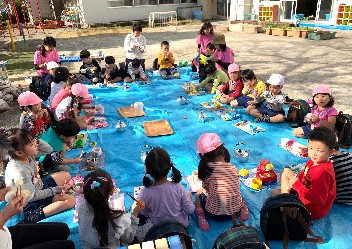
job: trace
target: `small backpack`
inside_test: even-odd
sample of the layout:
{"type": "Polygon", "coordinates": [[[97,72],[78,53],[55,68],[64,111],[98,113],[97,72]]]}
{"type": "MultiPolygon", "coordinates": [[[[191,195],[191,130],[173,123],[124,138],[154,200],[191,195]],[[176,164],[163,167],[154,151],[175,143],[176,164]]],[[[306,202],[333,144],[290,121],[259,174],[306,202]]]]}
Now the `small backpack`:
{"type": "Polygon", "coordinates": [[[51,84],[48,84],[50,83],[44,81],[44,75],[42,76],[33,76],[32,78],[32,82],[29,86],[30,91],[34,93],[40,98],[44,101],[46,101],[50,95],[51,91],[51,84]]]}
{"type": "Polygon", "coordinates": [[[286,122],[289,122],[290,127],[296,128],[304,125],[305,123],[305,117],[309,112],[310,114],[311,109],[308,103],[304,100],[294,100],[289,104],[289,108],[286,119],[286,122]]]}
{"type": "Polygon", "coordinates": [[[298,197],[290,194],[279,194],[281,195],[271,196],[265,200],[260,211],[260,225],[266,240],[283,240],[284,249],[288,247],[288,241],[291,240],[319,243],[323,243],[323,239],[312,232],[308,225],[310,222],[310,214],[298,197]],[[308,234],[314,238],[306,238],[308,234]]]}
{"type": "Polygon", "coordinates": [[[258,230],[254,227],[250,226],[246,226],[240,218],[236,212],[232,217],[233,227],[225,231],[219,235],[215,241],[212,249],[265,249],[266,247],[260,238],[258,230]],[[240,221],[240,224],[237,224],[236,219],[237,215],[240,221]]]}
{"type": "Polygon", "coordinates": [[[343,114],[343,113],[344,112],[340,111],[336,119],[336,122],[335,127],[338,139],[338,143],[341,148],[349,149],[352,144],[352,116],[347,114],[343,114]]]}
{"type": "Polygon", "coordinates": [[[152,226],[148,231],[145,236],[144,241],[151,241],[156,240],[162,238],[166,238],[171,236],[178,235],[182,238],[187,249],[191,249],[193,248],[192,243],[192,241],[187,229],[183,224],[175,220],[166,220],[152,226]]]}

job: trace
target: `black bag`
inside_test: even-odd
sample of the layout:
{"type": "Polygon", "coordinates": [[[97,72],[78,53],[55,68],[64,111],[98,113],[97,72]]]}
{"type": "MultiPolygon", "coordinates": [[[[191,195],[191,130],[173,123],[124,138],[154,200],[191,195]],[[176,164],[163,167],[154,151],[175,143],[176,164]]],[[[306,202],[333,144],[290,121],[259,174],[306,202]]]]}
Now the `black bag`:
{"type": "Polygon", "coordinates": [[[286,119],[286,122],[289,122],[290,127],[296,128],[304,125],[305,124],[305,120],[304,120],[306,115],[311,112],[311,109],[308,103],[304,100],[293,100],[290,104],[286,119]]]}
{"type": "Polygon", "coordinates": [[[243,221],[242,221],[238,215],[241,224],[237,224],[236,219],[237,213],[232,216],[233,227],[225,231],[219,235],[215,241],[212,249],[265,249],[266,247],[260,238],[258,230],[254,227],[244,225],[243,221]]]}
{"type": "Polygon", "coordinates": [[[283,240],[284,248],[288,248],[288,240],[304,241],[318,243],[323,243],[323,239],[312,232],[308,225],[310,221],[310,214],[298,197],[290,194],[279,194],[281,195],[271,196],[265,200],[260,212],[260,225],[266,240],[283,240]],[[314,238],[307,238],[307,234],[311,235],[314,238]]]}
{"type": "Polygon", "coordinates": [[[177,221],[173,220],[167,220],[157,224],[150,228],[146,234],[144,241],[151,241],[156,240],[162,238],[166,238],[171,236],[178,235],[183,238],[185,245],[187,249],[192,249],[192,241],[187,229],[183,224],[177,221]]]}
{"type": "Polygon", "coordinates": [[[336,122],[335,127],[338,139],[338,143],[341,148],[349,149],[352,144],[352,116],[347,114],[343,114],[343,113],[344,112],[340,111],[336,119],[336,122]]]}
{"type": "Polygon", "coordinates": [[[32,78],[32,82],[29,86],[30,91],[34,93],[40,98],[44,101],[46,101],[50,95],[51,91],[51,84],[47,83],[49,82],[44,82],[44,75],[42,76],[33,76],[32,78]]]}

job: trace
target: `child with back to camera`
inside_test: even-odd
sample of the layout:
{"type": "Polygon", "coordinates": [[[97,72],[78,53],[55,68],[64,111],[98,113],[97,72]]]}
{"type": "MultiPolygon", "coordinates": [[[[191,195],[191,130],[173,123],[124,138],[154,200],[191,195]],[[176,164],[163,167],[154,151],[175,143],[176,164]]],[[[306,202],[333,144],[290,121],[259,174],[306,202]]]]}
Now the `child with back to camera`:
{"type": "Polygon", "coordinates": [[[105,59],[105,63],[106,63],[103,67],[100,74],[104,81],[104,85],[109,84],[115,83],[122,80],[121,76],[120,75],[119,69],[115,63],[115,58],[112,56],[106,56],[105,59]]]}
{"type": "Polygon", "coordinates": [[[70,78],[66,84],[67,85],[59,90],[59,91],[54,97],[51,102],[50,108],[53,113],[55,113],[55,110],[61,101],[66,98],[71,94],[72,85],[76,83],[78,83],[76,78],[70,78]]]}
{"type": "Polygon", "coordinates": [[[47,64],[47,63],[51,62],[55,62],[59,64],[60,64],[60,58],[56,49],[56,41],[53,37],[49,36],[48,36],[44,38],[43,43],[40,47],[35,53],[34,58],[34,64],[35,68],[37,71],[37,75],[40,76],[44,75],[48,73],[47,64]]]}
{"type": "Polygon", "coordinates": [[[133,59],[127,66],[127,73],[125,79],[124,77],[124,82],[135,82],[136,80],[145,81],[147,80],[147,78],[145,74],[142,66],[139,59],[133,59]]]}
{"type": "Polygon", "coordinates": [[[94,83],[97,83],[99,80],[99,75],[101,71],[101,68],[99,62],[95,59],[90,58],[91,53],[87,50],[82,50],[80,53],[80,59],[81,57],[83,63],[80,68],[80,72],[82,80],[90,80],[94,83]]]}
{"type": "Polygon", "coordinates": [[[71,75],[70,76],[69,70],[65,67],[61,67],[57,69],[56,69],[54,78],[52,83],[51,84],[50,96],[49,96],[47,101],[50,107],[52,100],[54,97],[60,90],[61,89],[65,87],[70,77],[74,77],[71,75]]]}
{"type": "Polygon", "coordinates": [[[140,192],[139,200],[145,203],[145,209],[140,213],[147,218],[146,224],[139,227],[137,238],[141,241],[143,241],[145,234],[149,228],[163,221],[170,220],[175,220],[180,222],[187,227],[189,223],[188,215],[194,212],[195,207],[192,202],[190,193],[180,184],[182,177],[180,172],[172,163],[169,155],[163,148],[153,148],[148,154],[145,161],[145,168],[146,174],[143,179],[143,185],[146,187],[140,192]],[[167,177],[170,170],[172,171],[172,181],[168,181],[167,177]]]}
{"type": "Polygon", "coordinates": [[[139,220],[137,216],[142,209],[141,205],[137,203],[132,211],[133,215],[117,210],[112,210],[109,205],[109,198],[114,192],[114,187],[110,174],[100,168],[87,175],[84,179],[83,191],[85,199],[78,203],[77,208],[78,216],[79,232],[82,243],[82,249],[88,249],[101,247],[118,248],[132,242],[134,239],[138,225],[139,220]]]}
{"type": "Polygon", "coordinates": [[[174,67],[175,59],[172,52],[170,52],[170,46],[168,41],[163,41],[161,44],[161,49],[159,53],[158,54],[158,62],[160,75],[165,79],[168,75],[172,75],[173,76],[176,72],[177,74],[177,69],[174,67]]]}
{"type": "Polygon", "coordinates": [[[266,89],[266,84],[259,80],[258,81],[253,71],[248,69],[244,69],[246,70],[241,71],[241,81],[243,82],[244,86],[242,91],[242,95],[238,98],[230,102],[230,105],[234,107],[237,106],[242,106],[247,107],[251,104],[255,103],[254,99],[257,98],[262,95],[262,94],[266,89]]]}
{"type": "MultiPolygon", "coordinates": [[[[27,131],[22,129],[14,128],[5,132],[2,136],[5,136],[0,140],[2,145],[7,151],[11,158],[6,166],[5,175],[5,182],[7,186],[13,186],[14,183],[19,184],[23,183],[22,187],[22,192],[26,194],[25,208],[24,209],[25,213],[21,219],[20,223],[35,223],[45,218],[50,216],[72,208],[75,204],[75,197],[61,193],[65,183],[71,179],[69,172],[60,172],[48,175],[41,179],[39,176],[35,159],[38,155],[38,140],[27,131]]],[[[10,191],[6,199],[11,198],[11,192],[10,191]]]]}
{"type": "Polygon", "coordinates": [[[142,25],[139,23],[134,23],[132,29],[133,33],[129,34],[125,37],[124,45],[124,49],[126,53],[126,58],[125,62],[126,66],[127,67],[131,61],[135,59],[139,60],[142,67],[145,72],[145,60],[144,56],[146,49],[146,40],[144,36],[142,34],[142,25]]]}
{"type": "Polygon", "coordinates": [[[314,129],[310,134],[308,138],[308,155],[310,159],[306,164],[304,170],[297,175],[291,169],[287,168],[284,169],[281,174],[281,189],[275,189],[271,191],[271,195],[275,195],[283,193],[287,193],[298,194],[299,199],[301,200],[311,214],[313,219],[319,219],[328,214],[332,206],[336,196],[336,179],[333,165],[329,157],[335,152],[335,148],[337,148],[336,135],[334,131],[324,126],[321,126],[314,129]]]}
{"type": "Polygon", "coordinates": [[[249,217],[249,212],[246,204],[241,195],[239,173],[236,167],[230,163],[230,155],[228,151],[222,143],[219,136],[214,133],[205,133],[198,138],[197,145],[197,149],[201,159],[198,166],[198,177],[203,183],[203,188],[197,192],[195,201],[196,205],[196,214],[200,229],[205,230],[209,230],[209,225],[205,217],[209,217],[216,220],[231,220],[233,214],[238,212],[242,220],[247,220],[249,217]]]}
{"type": "Polygon", "coordinates": [[[321,126],[325,126],[335,131],[336,117],[338,114],[337,110],[333,107],[334,103],[334,99],[332,96],[331,90],[326,86],[322,85],[314,88],[312,93],[313,101],[313,106],[311,109],[311,113],[306,114],[306,120],[308,123],[307,125],[296,128],[293,131],[293,135],[297,137],[301,137],[308,138],[309,134],[317,127],[321,126]]]}
{"type": "Polygon", "coordinates": [[[207,90],[211,92],[212,94],[216,93],[216,90],[219,85],[224,85],[228,82],[229,78],[225,72],[221,70],[216,68],[214,64],[209,64],[205,67],[204,72],[207,76],[204,80],[197,85],[197,89],[201,89],[203,87],[207,90]],[[209,82],[213,81],[213,83],[209,82]]]}
{"type": "Polygon", "coordinates": [[[222,85],[218,86],[216,92],[217,94],[220,98],[221,103],[229,104],[232,101],[240,96],[242,92],[243,86],[243,84],[239,76],[240,72],[240,68],[237,64],[233,63],[228,68],[229,78],[230,78],[228,82],[224,85],[222,85]]]}
{"type": "Polygon", "coordinates": [[[256,97],[254,101],[250,101],[250,105],[246,109],[246,113],[251,115],[255,117],[255,122],[269,122],[276,123],[285,121],[285,112],[284,110],[285,96],[282,91],[281,92],[284,82],[284,77],[279,74],[272,74],[267,82],[269,85],[269,91],[264,91],[262,95],[257,98],[256,97]]]}

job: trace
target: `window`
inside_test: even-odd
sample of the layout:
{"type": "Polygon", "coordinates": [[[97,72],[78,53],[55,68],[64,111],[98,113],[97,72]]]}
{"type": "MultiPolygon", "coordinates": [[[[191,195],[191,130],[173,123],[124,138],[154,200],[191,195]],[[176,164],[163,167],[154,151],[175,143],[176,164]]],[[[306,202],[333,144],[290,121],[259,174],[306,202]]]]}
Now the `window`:
{"type": "Polygon", "coordinates": [[[158,4],[158,0],[135,0],[134,3],[135,6],[142,5],[156,5],[158,4]]]}
{"type": "Polygon", "coordinates": [[[179,4],[179,0],[159,0],[159,4],[179,4]]]}
{"type": "Polygon", "coordinates": [[[133,6],[133,0],[109,0],[107,1],[108,7],[114,8],[113,7],[131,6],[133,6]]]}
{"type": "Polygon", "coordinates": [[[181,3],[197,3],[197,0],[181,0],[181,3]]]}

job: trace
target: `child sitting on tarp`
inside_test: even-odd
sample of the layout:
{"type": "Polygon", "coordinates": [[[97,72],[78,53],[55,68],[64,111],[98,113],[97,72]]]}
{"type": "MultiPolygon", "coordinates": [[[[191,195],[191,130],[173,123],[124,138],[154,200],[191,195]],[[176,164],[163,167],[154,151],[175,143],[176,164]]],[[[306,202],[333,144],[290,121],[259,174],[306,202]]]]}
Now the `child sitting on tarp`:
{"type": "Polygon", "coordinates": [[[53,113],[55,113],[55,110],[56,108],[62,100],[68,97],[71,93],[71,89],[73,84],[78,83],[76,78],[70,78],[66,84],[67,85],[59,90],[59,91],[54,97],[51,102],[50,108],[53,113]]]}
{"type": "Polygon", "coordinates": [[[50,127],[46,133],[40,138],[48,143],[53,149],[51,153],[41,157],[40,161],[42,164],[44,171],[70,171],[70,167],[63,165],[70,164],[77,164],[81,162],[81,157],[73,158],[65,158],[66,152],[67,150],[72,148],[72,143],[76,135],[79,133],[80,129],[79,125],[74,121],[70,119],[64,119],[57,122],[56,126],[50,127]]]}
{"type": "Polygon", "coordinates": [[[271,191],[271,195],[286,194],[296,194],[303,203],[311,215],[312,219],[319,219],[328,214],[336,197],[336,179],[333,165],[329,157],[335,153],[335,148],[337,148],[337,140],[335,132],[329,128],[321,126],[314,129],[310,134],[308,138],[308,155],[310,158],[303,169],[298,175],[290,169],[286,168],[282,171],[281,178],[281,189],[274,189],[271,191]]]}
{"type": "Polygon", "coordinates": [[[50,62],[48,62],[46,66],[48,71],[48,72],[45,76],[43,80],[44,82],[44,83],[52,85],[50,84],[53,82],[55,74],[57,68],[60,67],[56,62],[52,61],[50,62]]]}
{"type": "Polygon", "coordinates": [[[201,89],[203,86],[206,90],[211,91],[212,94],[216,93],[216,90],[219,85],[225,85],[228,81],[229,79],[227,75],[224,71],[221,70],[216,68],[214,64],[208,64],[205,68],[204,72],[205,72],[207,76],[208,77],[201,82],[201,83],[196,86],[198,88],[196,89],[201,89]],[[209,83],[212,79],[213,83],[209,83]]]}
{"type": "Polygon", "coordinates": [[[136,80],[145,81],[147,80],[147,78],[144,72],[143,68],[139,59],[133,59],[128,65],[126,77],[124,78],[124,82],[135,82],[136,80]]]}
{"type": "Polygon", "coordinates": [[[279,74],[272,74],[267,82],[269,86],[269,91],[264,91],[262,95],[249,102],[250,104],[246,109],[246,113],[251,115],[255,117],[255,122],[269,122],[276,123],[285,121],[285,114],[284,110],[285,96],[282,91],[281,92],[284,82],[284,77],[279,74]]]}
{"type": "Polygon", "coordinates": [[[175,61],[175,58],[173,57],[173,53],[169,51],[169,48],[170,46],[168,41],[163,41],[161,44],[161,49],[159,53],[158,54],[158,62],[160,75],[165,79],[170,75],[173,76],[176,72],[177,74],[177,70],[174,65],[175,61]]]}
{"type": "Polygon", "coordinates": [[[112,56],[106,56],[105,59],[105,65],[102,69],[100,75],[103,79],[105,85],[115,83],[122,80],[122,79],[120,75],[119,69],[115,63],[115,58],[112,56]]]}
{"type": "Polygon", "coordinates": [[[216,89],[217,94],[220,98],[221,103],[229,104],[231,101],[237,98],[241,95],[243,87],[243,84],[239,76],[240,70],[239,66],[237,64],[233,63],[228,68],[229,75],[230,79],[225,85],[222,85],[218,86],[217,91],[216,89]]]}
{"type": "Polygon", "coordinates": [[[201,54],[199,56],[199,62],[197,66],[199,75],[199,82],[202,82],[207,76],[205,72],[204,72],[206,65],[210,64],[214,64],[215,66],[215,63],[210,59],[212,55],[213,55],[215,51],[215,46],[212,44],[210,43],[206,46],[205,55],[201,54]]]}
{"type": "Polygon", "coordinates": [[[95,59],[90,58],[90,52],[87,50],[82,50],[80,53],[80,58],[82,59],[83,63],[80,68],[81,80],[85,81],[89,81],[90,79],[93,83],[97,83],[99,80],[99,75],[101,71],[101,68],[98,61],[95,59]]]}
{"type": "Polygon", "coordinates": [[[230,102],[231,106],[233,107],[237,106],[241,106],[248,107],[249,104],[254,103],[253,100],[261,95],[266,89],[266,84],[259,80],[258,81],[253,71],[249,69],[248,69],[241,71],[241,81],[243,82],[244,86],[244,87],[242,91],[242,95],[238,98],[230,102]]]}

